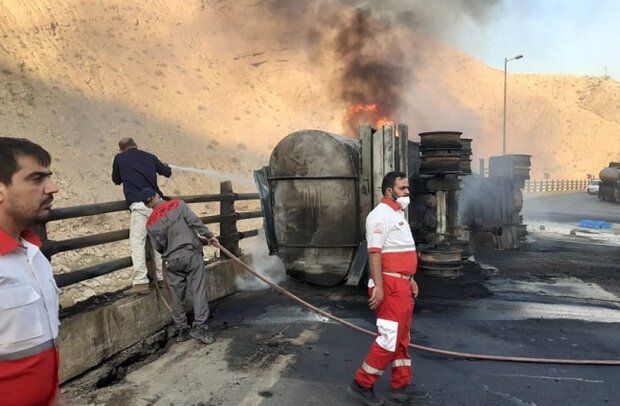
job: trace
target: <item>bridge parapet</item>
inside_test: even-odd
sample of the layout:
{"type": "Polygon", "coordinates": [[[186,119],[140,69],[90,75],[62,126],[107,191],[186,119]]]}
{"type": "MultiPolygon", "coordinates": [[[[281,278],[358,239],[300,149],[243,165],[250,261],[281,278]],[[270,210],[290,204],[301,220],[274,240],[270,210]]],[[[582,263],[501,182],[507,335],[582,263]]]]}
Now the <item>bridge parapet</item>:
{"type": "MultiPolygon", "coordinates": [[[[87,307],[78,312],[64,316],[60,330],[59,343],[61,355],[60,381],[64,382],[106,362],[106,369],[113,369],[124,362],[124,359],[115,359],[115,355],[135,347],[160,331],[171,323],[171,317],[160,297],[154,292],[148,295],[138,295],[127,296],[117,294],[101,303],[87,307]]],[[[243,272],[233,261],[223,260],[211,263],[206,266],[207,292],[210,301],[214,301],[230,295],[236,292],[235,279],[237,273],[243,272]]],[[[170,301],[167,294],[163,294],[166,301],[170,301]]]]}
{"type": "MultiPolygon", "coordinates": [[[[230,251],[236,254],[240,254],[238,244],[240,240],[258,235],[258,229],[239,232],[237,228],[237,221],[263,217],[262,211],[235,212],[234,205],[235,201],[256,200],[260,197],[255,193],[234,193],[231,182],[225,181],[220,184],[220,194],[177,196],[188,204],[195,203],[220,202],[220,214],[200,217],[204,224],[213,224],[218,223],[223,235],[218,236],[222,245],[230,251]]],[[[42,251],[51,260],[55,254],[91,247],[129,239],[129,229],[123,229],[62,240],[49,240],[47,234],[46,223],[36,229],[43,241],[42,251]]],[[[127,256],[108,261],[97,263],[90,266],[66,273],[54,275],[58,286],[63,287],[111,273],[132,266],[131,256],[127,256]]],[[[52,210],[48,222],[79,218],[128,210],[128,204],[124,201],[116,201],[61,208],[52,210]]],[[[147,259],[151,268],[150,244],[147,244],[147,259]]]]}

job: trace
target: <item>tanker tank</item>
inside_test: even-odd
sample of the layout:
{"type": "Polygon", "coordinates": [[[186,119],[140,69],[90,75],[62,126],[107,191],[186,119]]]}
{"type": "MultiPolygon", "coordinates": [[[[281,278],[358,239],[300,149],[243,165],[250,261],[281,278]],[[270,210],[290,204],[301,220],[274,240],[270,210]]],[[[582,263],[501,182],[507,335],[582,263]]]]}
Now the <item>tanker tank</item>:
{"type": "Polygon", "coordinates": [[[306,282],[324,286],[332,286],[344,282],[361,239],[358,219],[359,213],[358,193],[359,161],[359,143],[355,140],[318,130],[303,130],[291,134],[280,141],[272,152],[268,166],[254,172],[265,215],[266,235],[270,253],[279,255],[285,265],[288,274],[306,282]]]}
{"type": "Polygon", "coordinates": [[[598,198],[601,200],[613,202],[620,202],[620,162],[610,162],[609,166],[601,170],[599,177],[601,181],[598,198]]]}

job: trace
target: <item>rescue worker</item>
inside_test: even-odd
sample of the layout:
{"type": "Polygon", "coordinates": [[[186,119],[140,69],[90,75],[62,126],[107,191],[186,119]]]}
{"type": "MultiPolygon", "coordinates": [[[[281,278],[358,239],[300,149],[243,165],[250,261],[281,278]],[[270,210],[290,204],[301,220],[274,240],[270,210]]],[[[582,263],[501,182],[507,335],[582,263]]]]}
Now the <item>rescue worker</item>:
{"type": "Polygon", "coordinates": [[[0,137],[0,405],[63,405],[64,401],[59,391],[59,356],[57,344],[59,325],[58,311],[59,307],[58,289],[54,280],[50,263],[39,249],[41,241],[30,228],[48,217],[51,209],[54,194],[58,192],[58,188],[51,178],[52,173],[49,167],[51,162],[50,154],[40,146],[26,139],[0,137]]]}
{"type": "MultiPolygon", "coordinates": [[[[127,137],[120,140],[119,145],[120,152],[113,158],[112,181],[117,185],[122,184],[125,198],[129,204],[130,216],[130,233],[129,237],[132,262],[134,273],[130,293],[149,294],[149,283],[145,249],[147,236],[146,227],[146,221],[152,210],[145,206],[140,197],[142,190],[146,188],[153,189],[162,195],[157,183],[157,174],[167,177],[171,176],[171,168],[167,165],[162,163],[155,155],[138,149],[136,142],[131,138],[127,137]]],[[[158,253],[154,253],[154,260],[158,282],[163,287],[161,272],[162,260],[158,253]]]]}
{"type": "Polygon", "coordinates": [[[218,246],[219,242],[215,236],[202,222],[194,212],[189,208],[185,202],[179,199],[164,201],[155,190],[147,188],[142,191],[142,199],[145,205],[153,210],[146,223],[147,231],[155,250],[161,254],[165,265],[165,270],[170,290],[172,317],[177,329],[177,342],[188,340],[190,336],[206,344],[211,344],[215,339],[208,333],[207,322],[210,312],[207,298],[203,251],[203,243],[218,246]],[[183,303],[188,287],[193,298],[194,318],[192,327],[189,326],[183,303]]]}
{"type": "Polygon", "coordinates": [[[377,318],[378,335],[373,343],[363,364],[356,372],[354,380],[348,388],[348,393],[367,405],[383,405],[383,400],[374,393],[374,384],[387,368],[391,366],[390,398],[397,401],[409,401],[415,398],[424,398],[428,396],[426,392],[415,389],[411,382],[411,359],[407,350],[410,339],[410,328],[414,305],[414,299],[418,294],[418,286],[413,278],[417,268],[417,253],[411,230],[404,212],[409,204],[409,186],[407,176],[401,172],[389,172],[382,180],[382,200],[369,214],[366,220],[366,236],[368,247],[370,274],[368,285],[370,298],[368,303],[371,310],[375,310],[377,318]]]}

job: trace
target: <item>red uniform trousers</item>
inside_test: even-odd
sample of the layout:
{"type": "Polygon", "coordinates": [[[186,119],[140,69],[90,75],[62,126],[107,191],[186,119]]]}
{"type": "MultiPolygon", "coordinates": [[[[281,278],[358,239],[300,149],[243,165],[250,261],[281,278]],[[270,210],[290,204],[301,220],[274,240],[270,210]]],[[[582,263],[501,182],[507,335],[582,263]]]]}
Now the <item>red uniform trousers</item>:
{"type": "MultiPolygon", "coordinates": [[[[395,390],[411,383],[411,359],[407,350],[410,339],[410,329],[414,306],[412,286],[409,280],[383,274],[384,294],[384,300],[376,310],[378,330],[379,334],[373,343],[363,364],[357,371],[355,375],[355,381],[362,387],[371,388],[391,362],[392,369],[391,386],[395,390]]],[[[373,288],[369,288],[369,294],[372,295],[373,288]]]]}
{"type": "Polygon", "coordinates": [[[57,347],[52,347],[37,354],[16,360],[8,360],[0,361],[0,406],[44,406],[51,405],[57,394],[59,382],[59,355],[57,347]]]}

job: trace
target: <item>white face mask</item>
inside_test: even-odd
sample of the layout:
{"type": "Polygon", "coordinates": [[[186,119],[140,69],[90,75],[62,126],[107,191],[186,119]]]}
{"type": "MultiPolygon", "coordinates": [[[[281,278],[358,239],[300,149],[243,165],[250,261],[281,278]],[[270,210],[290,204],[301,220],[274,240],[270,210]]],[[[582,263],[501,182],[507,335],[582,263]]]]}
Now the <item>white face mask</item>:
{"type": "Polygon", "coordinates": [[[401,196],[403,197],[399,197],[396,199],[396,203],[398,203],[402,210],[405,210],[408,206],[410,203],[410,197],[408,196],[401,196]]]}

